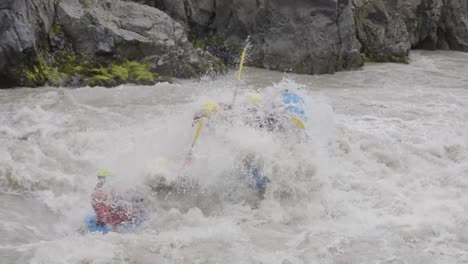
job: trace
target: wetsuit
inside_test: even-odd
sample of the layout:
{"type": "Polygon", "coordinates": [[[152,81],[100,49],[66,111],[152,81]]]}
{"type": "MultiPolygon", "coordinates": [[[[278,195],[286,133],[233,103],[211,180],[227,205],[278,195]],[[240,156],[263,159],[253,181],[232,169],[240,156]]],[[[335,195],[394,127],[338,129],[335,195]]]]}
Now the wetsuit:
{"type": "Polygon", "coordinates": [[[126,206],[120,205],[116,202],[117,200],[111,191],[107,190],[103,187],[104,183],[104,180],[100,180],[96,187],[92,196],[92,206],[98,218],[97,225],[102,226],[108,226],[113,227],[117,225],[124,224],[132,221],[135,217],[133,214],[126,206]]]}

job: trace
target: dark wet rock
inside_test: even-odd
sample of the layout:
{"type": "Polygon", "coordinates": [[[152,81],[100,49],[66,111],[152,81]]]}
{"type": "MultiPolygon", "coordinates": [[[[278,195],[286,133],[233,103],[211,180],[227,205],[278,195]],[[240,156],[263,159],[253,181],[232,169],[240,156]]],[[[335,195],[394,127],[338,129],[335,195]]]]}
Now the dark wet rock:
{"type": "Polygon", "coordinates": [[[442,10],[442,24],[439,31],[439,35],[444,35],[447,44],[450,49],[458,50],[468,52],[468,1],[458,0],[446,0],[444,8],[442,10]]]}
{"type": "Polygon", "coordinates": [[[26,0],[2,0],[0,3],[0,87],[8,87],[20,84],[22,79],[24,79],[23,68],[27,65],[37,62],[37,56],[40,50],[48,46],[47,34],[53,23],[54,11],[54,0],[38,0],[34,1],[26,0]]]}
{"type": "Polygon", "coordinates": [[[216,0],[126,0],[155,7],[168,13],[171,17],[185,25],[188,28],[193,31],[204,31],[206,34],[206,30],[210,28],[216,15],[216,6],[221,4],[216,0]]]}
{"type": "Polygon", "coordinates": [[[161,67],[166,66],[171,69],[173,61],[177,61],[184,66],[194,69],[189,73],[176,69],[162,73],[169,73],[174,77],[195,77],[212,72],[223,72],[223,66],[217,64],[217,59],[208,54],[201,55],[192,48],[192,44],[188,40],[184,28],[165,13],[157,9],[129,2],[105,0],[96,3],[88,8],[75,0],[62,0],[58,9],[58,19],[63,26],[65,33],[71,40],[76,52],[83,52],[104,58],[121,59],[144,61],[161,67]],[[194,61],[195,56],[198,60],[194,61]],[[209,64],[209,67],[204,64],[209,64]]]}
{"type": "Polygon", "coordinates": [[[191,78],[203,75],[212,75],[218,72],[224,72],[226,68],[225,64],[218,58],[214,57],[208,52],[198,49],[189,54],[181,53],[175,53],[171,52],[164,55],[158,55],[146,57],[143,62],[148,64],[157,72],[164,76],[176,76],[180,78],[191,78]]]}
{"type": "Polygon", "coordinates": [[[172,77],[191,78],[207,74],[223,73],[226,67],[215,57],[210,54],[193,48],[183,26],[158,9],[130,2],[105,0],[98,1],[90,0],[70,0],[50,1],[42,0],[40,1],[1,1],[2,27],[0,44],[1,68],[0,83],[4,86],[38,86],[46,84],[55,85],[99,85],[112,86],[132,80],[139,84],[149,84],[160,79],[165,80],[172,77]],[[152,77],[146,70],[153,70],[152,77]],[[158,69],[167,69],[163,72],[157,72],[158,69]],[[161,77],[161,73],[170,75],[161,77]],[[139,63],[144,61],[148,66],[139,63]]]}
{"type": "Polygon", "coordinates": [[[441,13],[442,1],[432,1],[412,0],[410,1],[405,1],[401,3],[401,14],[405,21],[409,34],[411,45],[421,48],[433,49],[436,47],[437,39],[437,30],[439,22],[441,18],[441,13]]]}
{"type": "Polygon", "coordinates": [[[464,0],[431,0],[427,1],[419,0],[410,0],[408,1],[403,1],[401,11],[403,17],[406,23],[410,38],[411,44],[414,48],[431,49],[450,49],[464,51],[468,51],[468,2],[464,0]]]}
{"type": "Polygon", "coordinates": [[[357,37],[362,46],[361,52],[366,55],[366,60],[377,62],[407,62],[411,46],[407,29],[405,23],[401,17],[399,7],[399,1],[375,0],[354,0],[355,12],[355,18],[357,37]]]}
{"type": "Polygon", "coordinates": [[[251,43],[248,62],[251,65],[281,71],[289,71],[301,73],[332,73],[339,70],[355,68],[361,65],[361,61],[358,44],[355,39],[351,2],[347,0],[329,1],[330,0],[315,1],[299,0],[292,3],[279,0],[260,0],[256,1],[248,0],[204,0],[200,1],[190,0],[139,1],[148,4],[158,4],[161,8],[186,25],[190,30],[190,36],[195,45],[203,47],[222,58],[227,62],[231,62],[233,57],[238,57],[249,35],[251,43]]]}
{"type": "Polygon", "coordinates": [[[149,70],[154,73],[154,78],[146,78],[144,83],[163,76],[189,78],[207,74],[224,72],[225,68],[222,62],[210,54],[220,57],[226,64],[235,66],[248,36],[250,45],[246,64],[274,70],[301,73],[332,73],[336,71],[356,68],[362,65],[362,57],[369,61],[382,61],[407,62],[410,48],[468,50],[468,2],[463,0],[298,0],[291,2],[279,0],[53,0],[0,0],[0,87],[22,86],[38,86],[47,83],[54,85],[87,85],[93,77],[96,83],[119,76],[120,81],[105,81],[110,86],[125,82],[127,74],[121,72],[123,66],[145,64],[135,68],[149,70]]]}
{"type": "Polygon", "coordinates": [[[352,18],[351,5],[349,1],[320,1],[316,2],[306,1],[299,1],[292,9],[290,3],[278,0],[270,2],[270,7],[258,15],[258,19],[265,19],[266,16],[270,16],[264,35],[260,42],[262,46],[259,54],[263,56],[262,64],[267,68],[277,70],[301,73],[332,73],[336,71],[360,66],[359,50],[354,46],[354,24],[352,18]]]}
{"type": "Polygon", "coordinates": [[[468,2],[463,0],[354,0],[357,35],[362,47],[362,51],[369,61],[389,61],[406,62],[411,48],[426,49],[450,49],[464,51],[468,51],[468,2]]]}
{"type": "Polygon", "coordinates": [[[166,14],[157,9],[131,3],[118,1],[100,1],[88,7],[76,0],[62,0],[58,6],[58,21],[62,26],[65,33],[73,44],[76,52],[84,52],[101,56],[107,56],[137,60],[156,54],[163,54],[175,49],[185,50],[190,46],[182,26],[174,21],[166,14]]]}

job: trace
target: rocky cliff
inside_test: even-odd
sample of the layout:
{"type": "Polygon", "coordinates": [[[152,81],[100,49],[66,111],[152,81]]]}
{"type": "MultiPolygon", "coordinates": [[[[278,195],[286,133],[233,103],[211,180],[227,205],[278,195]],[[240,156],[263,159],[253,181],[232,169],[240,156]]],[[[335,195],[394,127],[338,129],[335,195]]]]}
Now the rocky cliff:
{"type": "Polygon", "coordinates": [[[188,40],[183,26],[158,9],[130,2],[110,0],[38,0],[34,1],[22,0],[1,0],[0,5],[0,21],[1,25],[0,38],[0,85],[4,87],[15,86],[66,85],[93,85],[112,86],[127,82],[142,84],[151,84],[161,78],[176,77],[189,78],[211,73],[224,72],[225,67],[220,60],[206,52],[194,49],[188,40]]]}
{"type": "Polygon", "coordinates": [[[227,65],[234,63],[249,35],[250,45],[248,63],[253,66],[276,70],[310,74],[335,72],[360,67],[363,61],[398,62],[407,62],[411,48],[468,50],[468,0],[298,0],[291,2],[280,0],[70,0],[0,0],[0,86],[37,86],[47,83],[55,85],[101,85],[112,86],[123,82],[152,83],[165,76],[189,78],[209,73],[223,72],[225,68],[221,61],[212,54],[222,59],[227,65]]]}
{"type": "Polygon", "coordinates": [[[310,1],[300,0],[292,2],[276,0],[132,0],[143,4],[155,6],[163,10],[182,23],[189,32],[192,40],[229,61],[229,57],[238,53],[238,48],[249,34],[252,38],[253,49],[250,60],[251,65],[277,70],[304,73],[329,73],[338,70],[355,68],[361,65],[361,58],[367,61],[390,62],[407,62],[411,48],[437,49],[450,49],[467,51],[468,37],[468,2],[464,0],[344,0],[310,1]]]}
{"type": "Polygon", "coordinates": [[[410,48],[435,49],[450,49],[464,51],[468,51],[468,1],[464,0],[354,0],[354,14],[358,39],[362,46],[362,51],[368,60],[375,61],[382,61],[407,62],[410,48]]]}
{"type": "Polygon", "coordinates": [[[144,0],[134,0],[140,3],[157,6],[185,25],[190,32],[191,39],[199,46],[204,47],[229,62],[232,56],[237,56],[246,39],[249,35],[252,47],[249,60],[250,65],[268,68],[274,70],[302,73],[332,73],[339,70],[355,68],[361,65],[359,46],[355,38],[355,34],[352,7],[352,2],[348,0],[323,0],[319,1],[299,0],[292,2],[277,0],[160,0],[153,1],[144,0]]]}
{"type": "Polygon", "coordinates": [[[0,86],[7,87],[21,84],[18,80],[20,75],[24,75],[23,69],[28,65],[32,65],[37,55],[37,50],[47,49],[47,32],[52,26],[54,19],[54,5],[53,1],[4,0],[3,0],[0,3],[0,86]]]}

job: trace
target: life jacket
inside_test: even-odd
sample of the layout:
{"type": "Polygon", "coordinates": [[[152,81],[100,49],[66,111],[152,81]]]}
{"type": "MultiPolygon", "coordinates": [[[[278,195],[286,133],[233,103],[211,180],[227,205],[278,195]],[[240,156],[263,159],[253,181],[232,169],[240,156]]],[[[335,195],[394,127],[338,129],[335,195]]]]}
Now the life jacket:
{"type": "Polygon", "coordinates": [[[305,120],[305,116],[304,105],[305,103],[303,98],[297,94],[289,91],[288,90],[284,90],[281,95],[282,97],[282,101],[284,105],[284,108],[288,114],[292,115],[294,117],[303,121],[305,120]]]}
{"type": "Polygon", "coordinates": [[[131,212],[124,206],[118,204],[113,194],[109,191],[105,190],[101,187],[97,187],[92,195],[92,206],[97,216],[98,220],[98,225],[107,225],[114,226],[132,221],[133,217],[131,212]]]}

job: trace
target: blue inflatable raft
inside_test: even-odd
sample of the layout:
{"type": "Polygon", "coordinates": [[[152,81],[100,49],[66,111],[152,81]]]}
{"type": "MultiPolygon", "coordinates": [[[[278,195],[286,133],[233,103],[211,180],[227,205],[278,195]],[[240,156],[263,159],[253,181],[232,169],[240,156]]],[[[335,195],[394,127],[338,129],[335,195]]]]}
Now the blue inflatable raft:
{"type": "Polygon", "coordinates": [[[93,233],[98,232],[104,234],[111,232],[125,233],[133,231],[136,228],[142,224],[143,220],[144,219],[141,219],[137,221],[118,226],[117,228],[111,230],[105,226],[102,226],[97,224],[98,219],[96,214],[89,214],[85,219],[85,223],[87,227],[88,231],[93,233]]]}

